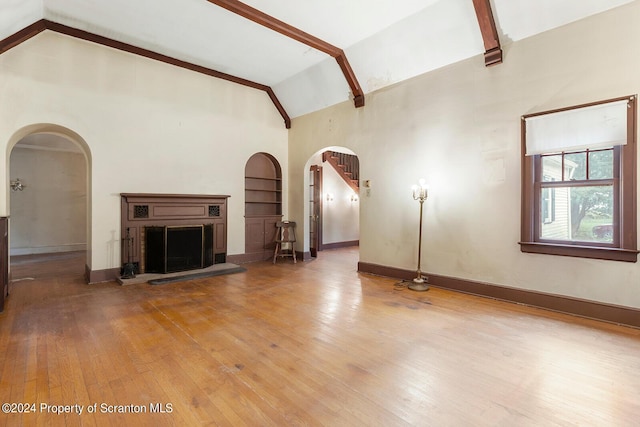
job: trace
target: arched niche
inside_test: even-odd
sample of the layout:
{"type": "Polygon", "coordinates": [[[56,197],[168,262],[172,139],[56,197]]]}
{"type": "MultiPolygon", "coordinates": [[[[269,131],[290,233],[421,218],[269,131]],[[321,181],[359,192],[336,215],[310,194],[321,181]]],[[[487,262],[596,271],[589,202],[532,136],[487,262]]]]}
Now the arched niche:
{"type": "Polygon", "coordinates": [[[279,163],[271,154],[261,152],[255,154],[249,158],[245,166],[245,253],[247,262],[267,259],[272,256],[275,245],[274,241],[276,229],[274,224],[282,219],[282,171],[279,163]]]}

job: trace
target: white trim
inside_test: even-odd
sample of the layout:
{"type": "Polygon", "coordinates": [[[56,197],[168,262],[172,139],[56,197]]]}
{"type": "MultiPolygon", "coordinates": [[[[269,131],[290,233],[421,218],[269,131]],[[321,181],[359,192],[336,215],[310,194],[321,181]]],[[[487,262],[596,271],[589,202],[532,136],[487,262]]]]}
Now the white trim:
{"type": "Polygon", "coordinates": [[[10,256],[28,255],[37,254],[55,253],[66,252],[82,251],[86,251],[87,247],[86,243],[76,243],[74,244],[67,244],[55,246],[27,247],[14,248],[10,248],[10,256]]]}
{"type": "MultiPolygon", "coordinates": [[[[44,151],[60,152],[64,152],[83,155],[83,152],[79,149],[75,148],[74,144],[73,147],[57,147],[41,145],[36,145],[24,143],[19,143],[14,146],[14,149],[26,149],[44,151]]],[[[70,146],[73,144],[69,144],[70,146]]]]}

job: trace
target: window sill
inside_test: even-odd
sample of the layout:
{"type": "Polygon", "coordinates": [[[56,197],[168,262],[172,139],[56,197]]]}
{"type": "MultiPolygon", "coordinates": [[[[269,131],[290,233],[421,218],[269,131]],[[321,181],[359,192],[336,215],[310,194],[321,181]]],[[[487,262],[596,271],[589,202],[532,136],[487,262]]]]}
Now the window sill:
{"type": "Polygon", "coordinates": [[[637,255],[639,251],[635,250],[615,248],[556,244],[533,242],[519,242],[522,252],[576,257],[627,262],[637,262],[637,255]]]}

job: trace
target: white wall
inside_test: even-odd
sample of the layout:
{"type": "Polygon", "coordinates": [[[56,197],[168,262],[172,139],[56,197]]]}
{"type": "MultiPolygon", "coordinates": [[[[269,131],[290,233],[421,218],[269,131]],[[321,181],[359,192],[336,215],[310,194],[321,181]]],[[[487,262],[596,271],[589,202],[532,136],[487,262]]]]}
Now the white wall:
{"type": "Polygon", "coordinates": [[[423,270],[435,274],[640,308],[640,264],[522,253],[519,248],[521,187],[520,117],[525,114],[584,103],[640,93],[640,57],[638,53],[640,2],[633,3],[504,47],[504,64],[485,68],[483,58],[479,56],[367,95],[365,108],[356,109],[348,102],[293,120],[289,141],[290,217],[302,217],[308,215],[304,189],[307,183],[303,165],[312,154],[325,145],[342,145],[359,154],[361,180],[371,179],[371,191],[360,198],[360,261],[410,270],[416,267],[419,204],[412,199],[410,188],[421,176],[430,183],[430,196],[425,205],[423,270]]]}
{"type": "Polygon", "coordinates": [[[11,152],[10,163],[11,179],[20,178],[26,186],[23,191],[10,192],[10,255],[17,255],[86,250],[86,220],[87,216],[86,177],[86,161],[84,155],[69,141],[65,141],[67,146],[56,144],[61,138],[51,135],[40,134],[24,138],[11,152]],[[47,140],[53,140],[53,145],[46,144],[47,140]]]}
{"type": "Polygon", "coordinates": [[[323,190],[325,195],[325,199],[323,203],[323,239],[321,243],[326,244],[356,241],[359,237],[359,201],[351,201],[351,195],[355,193],[346,183],[332,166],[325,162],[323,165],[323,190]],[[326,197],[326,193],[330,193],[334,196],[332,201],[327,201],[326,197]]]}
{"type": "MultiPolygon", "coordinates": [[[[336,170],[327,162],[322,162],[322,152],[315,154],[308,165],[318,165],[322,167],[322,186],[323,190],[322,213],[323,218],[322,229],[322,244],[327,244],[357,241],[359,238],[359,201],[352,201],[351,196],[355,193],[340,176],[336,170]],[[327,193],[333,194],[333,201],[327,201],[327,193]]],[[[332,147],[331,150],[340,152],[338,147],[332,147]]]]}
{"type": "MultiPolygon", "coordinates": [[[[230,194],[229,205],[228,254],[244,253],[244,167],[247,159],[256,152],[265,151],[277,158],[286,177],[287,165],[287,132],[282,119],[265,92],[232,83],[55,33],[46,31],[0,55],[0,140],[7,148],[0,152],[0,164],[8,166],[8,155],[26,127],[42,123],[51,123],[74,132],[85,142],[90,152],[90,231],[88,238],[91,243],[89,266],[94,270],[117,268],[120,263],[120,193],[230,194]]],[[[8,214],[8,171],[0,176],[0,215],[8,214]]],[[[288,182],[283,183],[285,207],[288,182]]]]}

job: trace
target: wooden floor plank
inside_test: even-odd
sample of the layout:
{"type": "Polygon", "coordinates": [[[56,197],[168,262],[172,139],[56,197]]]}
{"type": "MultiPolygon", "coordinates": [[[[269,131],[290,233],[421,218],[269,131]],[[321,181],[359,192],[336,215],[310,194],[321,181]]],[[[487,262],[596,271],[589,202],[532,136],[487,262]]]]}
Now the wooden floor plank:
{"type": "Polygon", "coordinates": [[[84,406],[84,414],[0,414],[0,425],[134,425],[138,426],[187,425],[272,426],[293,425],[597,425],[636,426],[640,415],[640,330],[434,288],[425,293],[411,292],[391,279],[357,273],[358,249],[348,248],[321,252],[315,261],[246,264],[247,272],[162,285],[83,284],[83,254],[33,256],[12,261],[12,277],[26,279],[13,282],[4,313],[0,314],[0,401],[5,402],[84,406]],[[90,405],[96,405],[96,414],[86,412],[90,405]],[[144,413],[125,411],[135,406],[144,413]]]}

